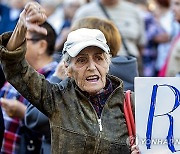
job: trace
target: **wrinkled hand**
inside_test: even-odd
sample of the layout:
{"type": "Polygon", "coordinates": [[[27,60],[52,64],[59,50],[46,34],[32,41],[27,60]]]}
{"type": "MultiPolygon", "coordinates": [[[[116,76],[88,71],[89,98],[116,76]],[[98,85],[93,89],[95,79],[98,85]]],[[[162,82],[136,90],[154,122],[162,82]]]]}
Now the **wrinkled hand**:
{"type": "Polygon", "coordinates": [[[131,148],[131,154],[140,154],[139,147],[136,145],[132,145],[131,148]]]}
{"type": "Polygon", "coordinates": [[[20,15],[20,20],[25,27],[26,27],[28,31],[35,31],[39,33],[47,34],[47,30],[46,29],[39,26],[40,25],[45,22],[47,18],[45,14],[45,10],[39,3],[35,2],[30,2],[26,4],[24,9],[20,15]]]}
{"type": "Polygon", "coordinates": [[[26,106],[17,100],[13,99],[11,99],[1,98],[1,104],[5,111],[9,117],[17,117],[21,119],[23,119],[25,114],[26,106]]]}

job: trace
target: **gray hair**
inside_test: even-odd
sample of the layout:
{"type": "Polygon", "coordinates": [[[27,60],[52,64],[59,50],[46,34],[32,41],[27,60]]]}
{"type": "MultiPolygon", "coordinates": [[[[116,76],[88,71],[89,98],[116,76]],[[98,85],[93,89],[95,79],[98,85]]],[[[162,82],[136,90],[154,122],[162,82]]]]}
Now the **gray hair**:
{"type": "Polygon", "coordinates": [[[64,55],[63,53],[62,61],[63,61],[69,66],[70,63],[72,58],[68,53],[67,51],[64,55]]]}
{"type": "Polygon", "coordinates": [[[110,53],[105,53],[104,51],[106,58],[106,59],[109,65],[111,64],[111,60],[112,56],[110,53]]]}

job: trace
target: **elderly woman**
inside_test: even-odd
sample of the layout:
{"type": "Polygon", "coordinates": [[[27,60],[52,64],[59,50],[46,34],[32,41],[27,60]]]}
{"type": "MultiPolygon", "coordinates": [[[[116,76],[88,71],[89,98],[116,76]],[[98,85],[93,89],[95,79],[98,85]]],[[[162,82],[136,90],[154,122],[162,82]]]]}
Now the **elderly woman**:
{"type": "Polygon", "coordinates": [[[20,17],[18,24],[11,37],[11,39],[9,34],[4,34],[0,36],[0,56],[7,80],[35,106],[41,111],[49,117],[52,139],[52,148],[51,150],[52,154],[67,153],[76,154],[93,153],[114,154],[119,153],[123,154],[134,153],[132,154],[139,153],[135,146],[130,148],[126,141],[127,141],[128,136],[126,123],[124,118],[123,107],[124,94],[123,93],[123,84],[121,80],[115,77],[108,75],[110,61],[109,48],[103,34],[100,30],[83,28],[70,33],[64,46],[64,51],[65,65],[67,68],[67,76],[69,77],[58,84],[53,84],[47,81],[43,76],[38,74],[26,61],[24,57],[26,49],[26,44],[24,41],[26,30],[36,30],[46,34],[46,31],[38,26],[46,20],[43,8],[37,3],[33,2],[27,4],[20,17]]]}
{"type": "MultiPolygon", "coordinates": [[[[138,76],[137,61],[135,57],[129,56],[119,56],[118,53],[120,49],[121,45],[121,37],[118,29],[115,24],[111,21],[110,20],[102,19],[94,17],[88,17],[77,20],[76,23],[75,21],[71,27],[71,31],[81,28],[99,29],[104,35],[106,39],[108,45],[110,49],[111,59],[111,63],[110,65],[108,74],[110,74],[120,78],[123,82],[123,86],[124,90],[130,90],[134,91],[134,78],[138,76]]],[[[65,78],[66,76],[63,70],[64,68],[63,60],[61,60],[61,61],[56,69],[55,73],[52,77],[52,82],[59,82],[59,80],[65,78]],[[58,76],[60,79],[57,78],[58,76]]]]}

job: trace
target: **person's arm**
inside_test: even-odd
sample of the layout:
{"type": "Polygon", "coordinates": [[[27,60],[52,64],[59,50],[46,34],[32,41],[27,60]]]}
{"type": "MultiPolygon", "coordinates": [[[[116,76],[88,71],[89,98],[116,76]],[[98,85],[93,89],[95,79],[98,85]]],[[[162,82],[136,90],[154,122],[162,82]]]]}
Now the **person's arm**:
{"type": "MultiPolygon", "coordinates": [[[[57,94],[53,94],[57,91],[58,91],[58,87],[57,85],[53,85],[48,82],[43,75],[41,75],[34,70],[27,62],[25,58],[26,47],[26,43],[21,40],[18,42],[23,42],[21,46],[17,45],[11,46],[16,49],[12,50],[8,50],[6,47],[8,41],[9,41],[8,45],[13,39],[21,39],[17,37],[20,36],[22,32],[23,36],[24,35],[21,28],[17,32],[16,29],[11,37],[11,33],[7,33],[0,35],[0,58],[6,78],[17,90],[35,106],[42,111],[47,115],[54,113],[52,112],[54,108],[54,96],[57,94]],[[18,48],[15,46],[19,46],[18,48]]],[[[35,18],[38,24],[39,21],[44,21],[44,16],[42,15],[38,15],[36,14],[41,14],[44,12],[38,12],[37,9],[39,9],[40,5],[39,4],[34,2],[33,4],[32,2],[27,4],[25,8],[29,6],[28,10],[24,10],[30,15],[28,17],[34,22],[33,18],[35,18]]],[[[33,25],[37,27],[37,24],[33,25]]],[[[17,27],[20,25],[19,22],[17,27]]],[[[61,94],[59,93],[60,98],[61,94]]],[[[32,31],[32,26],[31,29],[32,31]]]]}

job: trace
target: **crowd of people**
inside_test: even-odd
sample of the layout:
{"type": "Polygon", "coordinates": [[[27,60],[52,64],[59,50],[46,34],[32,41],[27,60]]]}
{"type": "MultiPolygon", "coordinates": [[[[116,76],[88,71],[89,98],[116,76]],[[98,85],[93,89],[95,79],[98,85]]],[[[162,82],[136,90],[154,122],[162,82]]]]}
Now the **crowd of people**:
{"type": "Polygon", "coordinates": [[[0,149],[2,154],[28,154],[35,153],[39,154],[60,153],[114,153],[135,154],[140,153],[137,146],[127,144],[128,133],[123,111],[124,91],[129,90],[134,91],[134,78],[138,76],[145,77],[174,77],[180,75],[180,25],[180,0],[97,0],[13,0],[9,1],[5,0],[0,0],[0,58],[1,62],[0,73],[0,149]]]}

